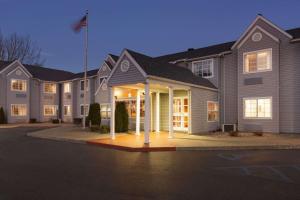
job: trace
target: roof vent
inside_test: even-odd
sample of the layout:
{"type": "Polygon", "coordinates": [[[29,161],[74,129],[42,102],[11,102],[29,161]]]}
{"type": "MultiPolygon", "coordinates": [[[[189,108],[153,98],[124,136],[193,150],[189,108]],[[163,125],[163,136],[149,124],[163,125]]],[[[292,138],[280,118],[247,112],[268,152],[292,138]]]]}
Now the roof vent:
{"type": "Polygon", "coordinates": [[[194,48],[188,48],[188,51],[194,51],[194,48]]]}

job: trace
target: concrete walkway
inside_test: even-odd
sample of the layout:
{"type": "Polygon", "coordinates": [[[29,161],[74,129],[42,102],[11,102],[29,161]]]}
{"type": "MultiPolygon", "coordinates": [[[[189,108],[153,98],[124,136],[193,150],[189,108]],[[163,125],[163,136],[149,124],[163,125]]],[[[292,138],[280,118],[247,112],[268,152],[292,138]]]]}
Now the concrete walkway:
{"type": "Polygon", "coordinates": [[[245,149],[249,150],[264,149],[300,149],[300,134],[264,134],[264,136],[255,136],[251,134],[244,134],[244,136],[236,137],[232,137],[225,133],[221,134],[215,134],[203,136],[178,133],[176,133],[174,139],[168,139],[168,135],[165,131],[158,134],[152,132],[150,136],[151,143],[145,146],[143,134],[139,136],[132,134],[117,134],[116,139],[111,141],[109,134],[100,134],[82,130],[80,127],[76,127],[72,125],[65,125],[56,128],[52,128],[27,134],[28,136],[40,138],[56,140],[90,144],[117,149],[131,151],[159,151],[182,150],[224,150],[245,149]]]}

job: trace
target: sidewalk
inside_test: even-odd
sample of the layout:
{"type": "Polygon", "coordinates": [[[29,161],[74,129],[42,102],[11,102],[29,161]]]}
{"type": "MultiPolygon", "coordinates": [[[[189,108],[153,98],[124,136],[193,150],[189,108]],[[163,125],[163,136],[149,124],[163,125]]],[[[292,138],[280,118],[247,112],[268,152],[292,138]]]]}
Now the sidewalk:
{"type": "Polygon", "coordinates": [[[201,136],[197,135],[191,135],[179,133],[176,133],[174,139],[168,139],[168,135],[165,131],[158,134],[154,133],[150,133],[150,145],[144,145],[144,137],[142,133],[139,137],[133,134],[117,134],[116,139],[111,141],[109,134],[100,134],[82,130],[80,127],[75,127],[72,125],[54,128],[53,128],[26,134],[29,136],[39,138],[55,140],[89,144],[110,148],[129,151],[157,151],[202,150],[247,150],[270,149],[300,149],[300,135],[294,134],[264,134],[264,136],[254,136],[250,134],[239,137],[232,137],[226,134],[210,135],[201,136]]]}

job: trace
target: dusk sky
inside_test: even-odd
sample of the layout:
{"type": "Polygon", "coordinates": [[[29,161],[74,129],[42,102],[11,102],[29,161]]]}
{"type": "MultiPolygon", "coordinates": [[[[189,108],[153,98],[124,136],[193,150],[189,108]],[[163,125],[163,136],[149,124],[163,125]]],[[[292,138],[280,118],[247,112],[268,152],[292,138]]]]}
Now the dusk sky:
{"type": "Polygon", "coordinates": [[[239,1],[191,0],[113,0],[106,1],[86,0],[79,1],[55,0],[48,1],[38,0],[0,0],[0,28],[3,35],[7,35],[15,32],[21,35],[29,35],[42,49],[43,56],[46,60],[45,66],[68,70],[75,72],[82,71],[83,65],[83,32],[76,34],[71,30],[71,25],[83,16],[86,9],[89,9],[90,16],[89,27],[89,69],[93,69],[99,66],[108,53],[119,55],[125,47],[151,56],[156,56],[185,50],[190,47],[198,48],[214,44],[236,40],[254,19],[258,13],[262,13],[265,17],[284,29],[300,27],[300,1],[294,0],[282,0],[278,1],[264,0],[239,1]]]}

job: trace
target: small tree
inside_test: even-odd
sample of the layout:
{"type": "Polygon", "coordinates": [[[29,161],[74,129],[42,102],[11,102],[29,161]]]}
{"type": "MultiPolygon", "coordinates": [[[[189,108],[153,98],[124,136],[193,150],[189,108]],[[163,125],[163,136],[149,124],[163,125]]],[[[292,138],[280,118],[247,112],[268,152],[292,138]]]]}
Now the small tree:
{"type": "Polygon", "coordinates": [[[87,121],[91,121],[91,125],[94,126],[100,126],[101,122],[100,107],[99,103],[92,103],[94,104],[90,104],[89,112],[88,114],[87,121]]]}
{"type": "Polygon", "coordinates": [[[4,110],[1,106],[0,109],[0,124],[5,124],[6,122],[6,120],[4,110]]]}
{"type": "Polygon", "coordinates": [[[118,132],[126,132],[128,131],[128,127],[129,119],[128,113],[127,111],[125,102],[117,102],[115,112],[115,131],[118,132]]]}

